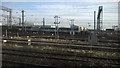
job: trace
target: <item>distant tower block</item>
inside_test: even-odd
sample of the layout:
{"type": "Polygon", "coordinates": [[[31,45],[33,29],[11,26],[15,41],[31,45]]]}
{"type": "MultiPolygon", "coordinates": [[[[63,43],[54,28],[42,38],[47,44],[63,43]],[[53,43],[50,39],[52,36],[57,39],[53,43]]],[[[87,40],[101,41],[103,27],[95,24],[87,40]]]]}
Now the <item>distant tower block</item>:
{"type": "Polygon", "coordinates": [[[97,29],[98,31],[102,29],[103,25],[103,6],[99,6],[99,8],[97,18],[97,29]]]}

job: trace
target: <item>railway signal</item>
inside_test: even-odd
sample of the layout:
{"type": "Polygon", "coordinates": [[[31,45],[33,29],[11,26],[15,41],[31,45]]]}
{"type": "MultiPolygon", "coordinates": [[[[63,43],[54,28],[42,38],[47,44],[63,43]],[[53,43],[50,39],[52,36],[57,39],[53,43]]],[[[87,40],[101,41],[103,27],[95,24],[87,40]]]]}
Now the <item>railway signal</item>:
{"type": "Polygon", "coordinates": [[[71,21],[71,26],[70,24],[71,28],[71,32],[70,30],[71,38],[74,39],[75,32],[74,29],[74,19],[69,20],[71,21]]]}
{"type": "Polygon", "coordinates": [[[59,30],[58,25],[59,24],[61,23],[57,20],[60,18],[60,17],[56,15],[55,17],[54,15],[55,20],[54,25],[55,23],[55,39],[58,38],[59,38],[59,35],[58,28],[59,30]]]}

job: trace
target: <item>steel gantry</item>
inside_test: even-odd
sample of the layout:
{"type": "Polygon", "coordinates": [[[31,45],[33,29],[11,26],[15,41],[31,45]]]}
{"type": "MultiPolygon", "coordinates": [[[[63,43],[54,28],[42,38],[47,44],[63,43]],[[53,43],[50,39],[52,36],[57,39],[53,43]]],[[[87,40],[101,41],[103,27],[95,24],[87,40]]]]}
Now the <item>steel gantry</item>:
{"type": "Polygon", "coordinates": [[[103,6],[99,6],[99,8],[97,18],[97,29],[98,31],[102,29],[103,23],[103,6]]]}
{"type": "Polygon", "coordinates": [[[7,25],[11,26],[12,24],[12,9],[2,6],[0,6],[0,10],[6,11],[9,12],[8,21],[7,25]]]}

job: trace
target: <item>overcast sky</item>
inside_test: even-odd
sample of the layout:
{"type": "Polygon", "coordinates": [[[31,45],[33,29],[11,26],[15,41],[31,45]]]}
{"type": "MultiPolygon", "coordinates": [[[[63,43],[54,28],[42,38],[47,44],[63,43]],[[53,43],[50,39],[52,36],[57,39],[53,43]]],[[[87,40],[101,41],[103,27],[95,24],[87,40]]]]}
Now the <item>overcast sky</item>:
{"type": "Polygon", "coordinates": [[[4,2],[29,2],[27,1],[32,2],[118,2],[120,0],[1,0],[4,2]]]}
{"type": "Polygon", "coordinates": [[[75,20],[74,23],[75,24],[79,26],[81,26],[88,27],[88,23],[91,23],[91,28],[93,28],[93,12],[96,11],[96,18],[98,13],[98,8],[99,6],[103,6],[103,26],[104,24],[103,28],[111,28],[113,24],[114,25],[118,25],[118,2],[75,2],[71,1],[73,2],[67,1],[68,2],[61,1],[63,2],[55,1],[50,2],[48,1],[44,1],[39,2],[3,2],[2,5],[7,7],[13,9],[13,15],[19,17],[20,17],[21,13],[21,10],[25,10],[25,20],[28,22],[33,22],[37,24],[42,25],[42,19],[44,16],[46,24],[49,25],[54,25],[54,16],[56,15],[60,16],[60,26],[67,27],[69,27],[70,21],[68,20],[73,19],[75,20]]]}

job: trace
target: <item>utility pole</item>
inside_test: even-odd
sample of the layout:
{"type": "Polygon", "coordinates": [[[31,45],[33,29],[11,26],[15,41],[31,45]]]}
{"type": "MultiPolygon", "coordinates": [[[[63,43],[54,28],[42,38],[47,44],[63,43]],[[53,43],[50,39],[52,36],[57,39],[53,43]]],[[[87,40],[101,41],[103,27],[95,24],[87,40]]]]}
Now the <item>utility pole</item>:
{"type": "Polygon", "coordinates": [[[6,35],[6,39],[8,36],[8,29],[7,31],[9,24],[8,26],[9,20],[8,14],[7,16],[7,24],[6,35]]]}
{"type": "Polygon", "coordinates": [[[9,17],[9,23],[11,24],[9,24],[12,29],[12,10],[10,8],[9,17]]]}
{"type": "Polygon", "coordinates": [[[45,19],[43,17],[43,28],[45,25],[45,19]]]}
{"type": "Polygon", "coordinates": [[[91,46],[90,50],[92,54],[93,48],[92,50],[92,45],[93,45],[97,44],[97,40],[96,31],[96,11],[94,11],[94,32],[93,34],[90,30],[88,37],[88,39],[89,45],[91,46]]]}
{"type": "Polygon", "coordinates": [[[6,39],[8,36],[8,32],[6,28],[6,39]]]}
{"type": "Polygon", "coordinates": [[[22,28],[24,28],[24,10],[22,10],[22,28]]]}
{"type": "Polygon", "coordinates": [[[21,26],[21,18],[19,18],[19,26],[21,26]]]}
{"type": "Polygon", "coordinates": [[[94,11],[94,31],[95,33],[96,25],[96,11],[94,11]]]}
{"type": "Polygon", "coordinates": [[[8,22],[9,24],[9,18],[7,14],[7,27],[9,26],[8,22]]]}

